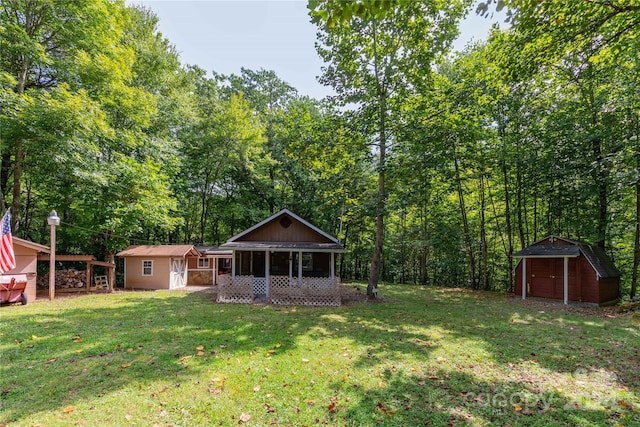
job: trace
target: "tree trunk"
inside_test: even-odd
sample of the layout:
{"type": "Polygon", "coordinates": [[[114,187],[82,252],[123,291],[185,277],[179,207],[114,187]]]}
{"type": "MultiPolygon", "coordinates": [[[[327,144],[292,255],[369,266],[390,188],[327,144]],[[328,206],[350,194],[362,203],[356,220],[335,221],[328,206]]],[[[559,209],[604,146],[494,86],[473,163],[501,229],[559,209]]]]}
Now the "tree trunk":
{"type": "Polygon", "coordinates": [[[19,228],[19,220],[21,216],[21,181],[24,157],[23,144],[22,140],[16,141],[13,175],[13,196],[11,209],[12,213],[11,218],[11,228],[14,234],[19,228]]]}
{"type": "MultiPolygon", "coordinates": [[[[636,202],[635,225],[634,254],[632,276],[630,295],[631,299],[635,298],[637,290],[638,272],[640,265],[640,178],[636,182],[636,202]]],[[[637,171],[640,172],[640,150],[636,153],[637,165],[637,171]]]]}
{"type": "Polygon", "coordinates": [[[489,289],[488,272],[488,252],[486,234],[486,226],[485,213],[486,203],[484,179],[483,173],[481,171],[479,181],[479,190],[481,202],[480,211],[480,226],[481,248],[481,252],[480,271],[482,287],[485,291],[489,289]]]}
{"type": "Polygon", "coordinates": [[[507,252],[509,274],[508,289],[509,292],[513,292],[514,287],[513,278],[513,260],[512,256],[513,252],[513,241],[510,206],[510,199],[508,187],[508,178],[506,162],[503,159],[502,165],[503,181],[504,187],[505,209],[506,229],[508,244],[508,254],[507,252]]]}
{"type": "MultiPolygon", "coordinates": [[[[634,246],[634,252],[632,276],[630,294],[631,299],[635,298],[637,291],[638,276],[640,265],[640,178],[637,178],[635,185],[636,193],[635,231],[634,246]]],[[[636,172],[640,175],[640,144],[637,144],[635,156],[636,158],[636,172]]],[[[635,121],[635,132],[636,140],[637,142],[637,137],[640,132],[638,132],[638,117],[634,115],[635,121]]]]}
{"type": "Polygon", "coordinates": [[[463,224],[463,228],[465,243],[469,264],[469,271],[470,285],[472,289],[477,289],[475,265],[475,259],[472,246],[471,239],[463,193],[458,161],[457,152],[454,146],[454,162],[456,183],[459,199],[459,203],[463,224]]]}
{"type": "Polygon", "coordinates": [[[378,177],[378,190],[376,216],[376,226],[375,243],[372,258],[370,274],[367,289],[367,295],[374,298],[377,294],[377,289],[380,273],[380,269],[383,247],[384,230],[385,192],[385,173],[386,151],[386,114],[387,110],[386,101],[386,94],[381,83],[378,66],[376,24],[374,19],[373,27],[374,73],[377,87],[379,124],[379,154],[378,177]]]}
{"type": "Polygon", "coordinates": [[[526,247],[526,242],[523,221],[523,208],[522,181],[522,170],[520,166],[518,166],[516,176],[516,186],[517,216],[518,234],[520,242],[521,248],[526,247]]]}

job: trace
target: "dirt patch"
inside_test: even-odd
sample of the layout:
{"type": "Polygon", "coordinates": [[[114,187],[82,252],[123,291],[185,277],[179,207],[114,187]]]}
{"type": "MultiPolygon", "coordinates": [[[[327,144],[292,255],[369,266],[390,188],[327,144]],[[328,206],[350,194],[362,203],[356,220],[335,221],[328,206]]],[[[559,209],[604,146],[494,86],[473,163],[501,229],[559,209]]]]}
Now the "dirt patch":
{"type": "Polygon", "coordinates": [[[548,312],[569,313],[587,316],[593,316],[607,318],[613,318],[626,315],[619,312],[619,308],[617,305],[600,307],[594,304],[575,302],[570,302],[565,306],[562,301],[541,298],[531,297],[524,300],[520,297],[516,296],[511,296],[508,300],[514,304],[523,305],[542,309],[548,312]]]}

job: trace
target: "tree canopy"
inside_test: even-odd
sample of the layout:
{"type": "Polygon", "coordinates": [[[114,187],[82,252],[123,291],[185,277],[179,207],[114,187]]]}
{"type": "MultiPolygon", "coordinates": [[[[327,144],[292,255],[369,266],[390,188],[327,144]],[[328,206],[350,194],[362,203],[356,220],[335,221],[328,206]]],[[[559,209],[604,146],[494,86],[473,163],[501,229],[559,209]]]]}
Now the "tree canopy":
{"type": "Polygon", "coordinates": [[[338,273],[345,279],[368,280],[370,293],[383,281],[511,291],[514,252],[550,234],[591,242],[603,248],[623,271],[623,290],[635,295],[640,265],[639,47],[640,5],[637,1],[585,2],[509,0],[480,2],[479,13],[488,14],[505,7],[511,27],[493,32],[487,41],[468,45],[462,52],[449,52],[461,19],[471,11],[471,1],[309,1],[309,15],[319,30],[317,52],[327,64],[318,80],[334,89],[337,96],[319,100],[307,97],[271,70],[242,68],[238,74],[225,75],[181,62],[175,47],[157,31],[158,19],[151,10],[119,1],[5,0],[0,6],[0,209],[13,208],[13,234],[46,244],[48,232],[44,219],[55,208],[62,218],[58,246],[61,252],[90,253],[106,259],[130,243],[182,243],[215,245],[285,207],[339,238],[348,251],[338,259],[338,273]]]}

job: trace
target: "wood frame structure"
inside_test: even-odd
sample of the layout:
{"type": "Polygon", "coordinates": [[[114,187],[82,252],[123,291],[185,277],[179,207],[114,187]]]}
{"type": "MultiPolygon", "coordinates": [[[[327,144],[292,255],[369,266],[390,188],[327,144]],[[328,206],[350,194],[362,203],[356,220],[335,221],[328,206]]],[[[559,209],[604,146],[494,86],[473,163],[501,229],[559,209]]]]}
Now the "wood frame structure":
{"type": "Polygon", "coordinates": [[[619,298],[619,286],[620,272],[602,249],[584,242],[575,241],[554,236],[549,236],[512,255],[520,260],[514,269],[515,277],[515,293],[525,299],[530,296],[557,299],[561,299],[566,306],[571,301],[594,303],[601,305],[617,302],[619,298]]]}
{"type": "Polygon", "coordinates": [[[340,305],[340,280],[336,273],[336,254],[346,252],[338,240],[288,210],[284,209],[268,218],[229,239],[220,249],[229,249],[233,252],[231,276],[224,278],[221,282],[218,297],[218,302],[235,302],[250,303],[254,301],[264,301],[277,304],[326,305],[340,305]]]}
{"type": "MultiPolygon", "coordinates": [[[[98,261],[93,255],[64,255],[56,254],[55,259],[56,262],[86,262],[86,272],[87,282],[85,288],[70,288],[58,291],[62,293],[75,292],[89,292],[97,290],[95,286],[92,286],[92,272],[94,266],[99,266],[106,267],[107,273],[108,293],[113,292],[113,284],[115,280],[115,264],[103,261],[98,261]]],[[[37,261],[50,261],[50,254],[38,255],[37,261]]],[[[55,296],[55,289],[50,290],[52,296],[55,296]]],[[[48,273],[55,275],[55,271],[48,273]]]]}

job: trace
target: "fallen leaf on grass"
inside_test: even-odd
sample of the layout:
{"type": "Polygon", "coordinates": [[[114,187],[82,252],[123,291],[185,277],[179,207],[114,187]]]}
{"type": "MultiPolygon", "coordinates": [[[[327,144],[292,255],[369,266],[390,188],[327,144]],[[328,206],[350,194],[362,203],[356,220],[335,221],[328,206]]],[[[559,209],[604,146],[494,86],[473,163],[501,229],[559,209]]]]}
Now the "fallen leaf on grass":
{"type": "Polygon", "coordinates": [[[203,350],[204,348],[204,346],[202,345],[198,345],[196,348],[196,350],[203,350]]]}
{"type": "Polygon", "coordinates": [[[264,405],[266,409],[267,413],[274,413],[275,411],[275,410],[269,403],[265,403],[265,405],[264,405]]]}
{"type": "Polygon", "coordinates": [[[427,378],[431,379],[436,380],[434,379],[439,379],[439,377],[435,375],[431,375],[427,378]]]}
{"type": "Polygon", "coordinates": [[[127,368],[131,366],[133,364],[130,362],[128,363],[122,364],[121,367],[123,368],[127,368]]]}
{"type": "Polygon", "coordinates": [[[628,410],[632,410],[634,406],[628,403],[624,400],[620,400],[618,403],[621,407],[628,410]]]}
{"type": "Polygon", "coordinates": [[[245,423],[251,420],[251,415],[245,412],[243,412],[240,417],[239,420],[240,423],[245,423]]]}
{"type": "Polygon", "coordinates": [[[75,406],[71,405],[72,406],[68,406],[65,408],[63,410],[64,413],[69,413],[75,411],[75,406]]]}
{"type": "Polygon", "coordinates": [[[51,363],[56,361],[58,359],[55,357],[53,357],[49,359],[44,363],[51,363]]]}
{"type": "Polygon", "coordinates": [[[333,402],[329,404],[327,408],[330,412],[334,412],[337,411],[337,405],[333,402]]]}
{"type": "Polygon", "coordinates": [[[306,401],[307,404],[312,405],[316,403],[316,400],[312,399],[310,399],[306,401]]]}
{"type": "Polygon", "coordinates": [[[198,351],[197,354],[197,356],[203,356],[206,354],[202,351],[198,351]]]}
{"type": "Polygon", "coordinates": [[[376,406],[378,410],[382,411],[383,412],[388,415],[393,415],[394,413],[395,412],[390,410],[380,402],[378,402],[376,406]]]}
{"type": "Polygon", "coordinates": [[[522,411],[522,406],[517,403],[516,403],[512,405],[514,406],[513,407],[515,411],[522,411]]]}

